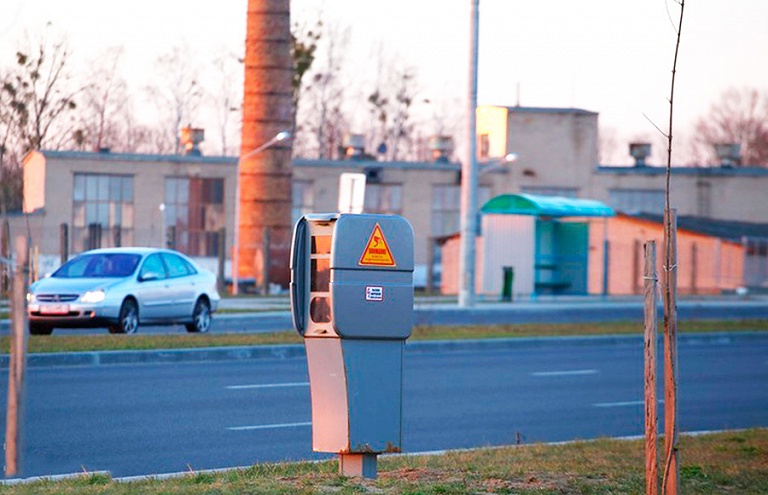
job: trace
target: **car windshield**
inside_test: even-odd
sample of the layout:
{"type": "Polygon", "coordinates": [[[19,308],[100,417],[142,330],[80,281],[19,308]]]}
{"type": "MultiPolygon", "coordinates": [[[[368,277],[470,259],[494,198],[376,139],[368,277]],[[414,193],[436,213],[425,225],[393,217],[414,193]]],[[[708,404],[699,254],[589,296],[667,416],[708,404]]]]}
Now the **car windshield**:
{"type": "Polygon", "coordinates": [[[95,278],[126,277],[130,275],[135,271],[140,260],[141,256],[137,254],[125,253],[95,253],[81,255],[67,262],[52,274],[52,277],[65,278],[95,278]]]}

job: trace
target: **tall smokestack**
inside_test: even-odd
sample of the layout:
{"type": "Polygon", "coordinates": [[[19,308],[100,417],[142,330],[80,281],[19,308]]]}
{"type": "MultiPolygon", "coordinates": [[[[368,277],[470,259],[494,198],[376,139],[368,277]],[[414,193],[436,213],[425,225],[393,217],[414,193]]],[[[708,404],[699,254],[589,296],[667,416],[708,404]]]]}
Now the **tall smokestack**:
{"type": "Polygon", "coordinates": [[[240,203],[238,248],[238,274],[244,277],[254,277],[258,286],[267,290],[271,282],[286,288],[289,282],[289,259],[291,236],[292,193],[291,182],[291,140],[282,141],[258,152],[254,152],[285,129],[293,129],[293,115],[292,92],[293,60],[291,55],[290,0],[248,0],[241,156],[239,178],[240,203]]]}

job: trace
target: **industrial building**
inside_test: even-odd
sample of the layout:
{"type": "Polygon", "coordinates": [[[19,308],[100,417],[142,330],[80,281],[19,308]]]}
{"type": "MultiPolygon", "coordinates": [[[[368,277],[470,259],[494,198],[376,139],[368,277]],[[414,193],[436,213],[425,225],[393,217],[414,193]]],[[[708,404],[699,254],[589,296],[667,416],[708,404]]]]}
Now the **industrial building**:
{"type": "MultiPolygon", "coordinates": [[[[62,258],[95,246],[132,245],[160,246],[170,244],[228,278],[233,243],[237,158],[191,155],[147,155],[98,152],[43,151],[30,152],[24,159],[24,217],[11,217],[11,235],[30,233],[39,264],[39,273],[49,272],[62,258]],[[223,252],[223,267],[217,263],[223,252]]],[[[629,215],[662,214],[665,168],[647,163],[648,145],[633,146],[636,165],[620,167],[598,164],[598,113],[569,108],[479,107],[478,111],[479,205],[504,194],[546,195],[600,201],[620,215],[607,221],[609,226],[629,215]],[[503,158],[508,156],[517,157],[513,163],[503,158]]],[[[345,160],[293,159],[293,220],[306,213],[337,211],[339,176],[346,172],[364,173],[367,177],[365,212],[401,214],[412,223],[415,233],[415,280],[418,287],[435,283],[449,267],[443,266],[439,242],[459,230],[460,165],[453,160],[450,139],[433,140],[434,160],[426,162],[378,162],[351,140],[345,160]]],[[[673,167],[671,199],[680,216],[753,225],[738,242],[753,255],[749,266],[763,267],[768,238],[762,237],[761,222],[768,217],[768,169],[736,166],[732,160],[719,167],[673,167]]],[[[768,273],[758,271],[742,282],[756,287],[768,286],[768,273]]],[[[590,279],[585,291],[601,290],[590,279]]],[[[608,237],[621,234],[608,227],[608,237]]]]}

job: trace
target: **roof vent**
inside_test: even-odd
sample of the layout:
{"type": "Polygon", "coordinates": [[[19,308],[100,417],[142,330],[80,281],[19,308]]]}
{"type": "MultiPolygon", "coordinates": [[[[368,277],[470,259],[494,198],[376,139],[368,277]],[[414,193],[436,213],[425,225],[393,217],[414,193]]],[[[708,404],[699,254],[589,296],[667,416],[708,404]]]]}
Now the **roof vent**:
{"type": "Polygon", "coordinates": [[[364,154],[365,144],[365,137],[361,134],[348,133],[344,136],[343,143],[346,158],[349,159],[361,158],[364,154]]]}
{"type": "Polygon", "coordinates": [[[204,139],[204,129],[196,128],[192,128],[190,125],[181,129],[180,143],[183,148],[183,153],[186,155],[201,156],[199,145],[204,139]]]}
{"type": "Polygon", "coordinates": [[[640,167],[647,165],[647,159],[651,154],[651,143],[630,143],[629,148],[629,152],[631,156],[635,159],[635,166],[640,167]]]}
{"type": "Polygon", "coordinates": [[[429,138],[428,144],[433,158],[436,163],[447,163],[449,162],[454,149],[454,142],[452,137],[443,135],[437,135],[429,138]]]}
{"type": "Polygon", "coordinates": [[[720,167],[728,168],[740,165],[741,158],[740,155],[740,145],[736,143],[721,143],[719,144],[715,144],[715,151],[720,163],[720,167]]]}

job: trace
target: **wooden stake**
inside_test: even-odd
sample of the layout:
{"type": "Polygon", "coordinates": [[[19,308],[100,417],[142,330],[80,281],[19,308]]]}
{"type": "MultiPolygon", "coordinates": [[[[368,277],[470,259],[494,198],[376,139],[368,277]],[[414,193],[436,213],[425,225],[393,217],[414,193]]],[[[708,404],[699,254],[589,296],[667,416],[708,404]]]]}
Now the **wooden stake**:
{"type": "Polygon", "coordinates": [[[27,319],[25,299],[25,293],[28,281],[27,248],[27,240],[23,237],[18,237],[16,244],[16,252],[17,256],[12,284],[11,307],[11,332],[9,378],[7,405],[5,469],[5,477],[15,477],[20,471],[21,433],[25,368],[27,343],[27,319]]]}
{"type": "Polygon", "coordinates": [[[664,412],[665,440],[665,457],[663,485],[664,489],[664,495],[677,495],[679,491],[678,487],[679,469],[677,409],[678,364],[677,353],[677,308],[676,304],[677,286],[677,271],[676,210],[665,209],[664,216],[664,245],[665,249],[663,273],[664,299],[664,361],[665,399],[664,412]]]}
{"type": "Polygon", "coordinates": [[[645,374],[645,442],[646,464],[646,495],[658,495],[658,467],[657,436],[658,430],[657,411],[658,407],[657,398],[657,336],[658,332],[657,317],[657,305],[656,290],[657,286],[656,263],[656,241],[649,241],[645,243],[644,286],[644,307],[645,323],[644,328],[645,374]]]}

